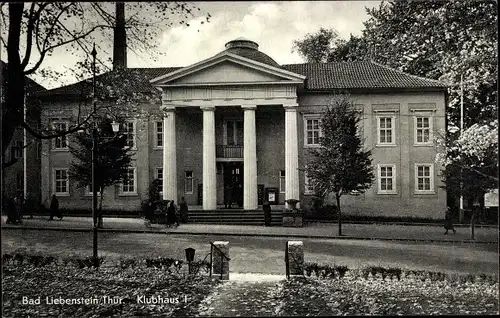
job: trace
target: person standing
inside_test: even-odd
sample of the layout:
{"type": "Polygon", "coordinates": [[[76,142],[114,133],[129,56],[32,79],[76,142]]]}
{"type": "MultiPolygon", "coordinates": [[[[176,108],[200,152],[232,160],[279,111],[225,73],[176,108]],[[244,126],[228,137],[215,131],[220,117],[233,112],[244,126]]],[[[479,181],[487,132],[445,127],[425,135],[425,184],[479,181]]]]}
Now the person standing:
{"type": "Polygon", "coordinates": [[[167,218],[167,226],[173,225],[175,222],[177,228],[178,225],[179,226],[176,215],[176,211],[177,209],[174,200],[172,200],[169,205],[166,212],[167,218]]]}
{"type": "Polygon", "coordinates": [[[16,204],[14,199],[10,198],[8,198],[6,204],[7,219],[6,222],[8,224],[18,224],[16,217],[16,204]]]}
{"type": "Polygon", "coordinates": [[[230,184],[226,184],[225,186],[224,193],[225,208],[231,208],[232,202],[232,187],[230,184]]]}
{"type": "Polygon", "coordinates": [[[57,216],[61,221],[62,217],[62,216],[59,210],[59,205],[58,200],[55,194],[54,193],[51,199],[50,210],[50,216],[49,221],[52,221],[54,216],[57,216]]]}
{"type": "Polygon", "coordinates": [[[145,225],[147,228],[151,228],[151,224],[153,216],[153,203],[151,202],[149,202],[146,209],[144,219],[145,217],[145,225]]]}
{"type": "Polygon", "coordinates": [[[184,197],[181,197],[181,200],[179,206],[180,217],[182,222],[185,223],[189,222],[188,221],[188,207],[187,202],[186,202],[184,197]]]}
{"type": "Polygon", "coordinates": [[[445,220],[444,225],[445,231],[444,235],[447,235],[449,230],[452,230],[454,235],[456,233],[456,229],[454,228],[453,221],[452,212],[450,207],[447,207],[447,209],[445,215],[445,220]]]}
{"type": "Polygon", "coordinates": [[[15,224],[22,224],[22,214],[23,204],[22,197],[20,197],[18,196],[14,198],[14,219],[15,224]]]}
{"type": "Polygon", "coordinates": [[[271,226],[271,207],[269,202],[267,200],[265,203],[264,201],[263,208],[264,214],[265,226],[271,226]]]}

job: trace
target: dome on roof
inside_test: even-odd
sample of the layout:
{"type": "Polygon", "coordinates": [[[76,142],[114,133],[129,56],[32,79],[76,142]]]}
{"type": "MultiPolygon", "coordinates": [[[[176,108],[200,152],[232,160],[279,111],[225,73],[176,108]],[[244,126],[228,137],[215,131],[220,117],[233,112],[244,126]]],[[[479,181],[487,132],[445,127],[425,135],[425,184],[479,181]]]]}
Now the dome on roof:
{"type": "Polygon", "coordinates": [[[229,41],[225,45],[226,50],[223,52],[228,52],[237,55],[250,59],[254,60],[258,62],[270,65],[274,67],[280,68],[280,65],[270,57],[264,53],[258,50],[259,46],[256,42],[247,39],[242,37],[229,41]]]}

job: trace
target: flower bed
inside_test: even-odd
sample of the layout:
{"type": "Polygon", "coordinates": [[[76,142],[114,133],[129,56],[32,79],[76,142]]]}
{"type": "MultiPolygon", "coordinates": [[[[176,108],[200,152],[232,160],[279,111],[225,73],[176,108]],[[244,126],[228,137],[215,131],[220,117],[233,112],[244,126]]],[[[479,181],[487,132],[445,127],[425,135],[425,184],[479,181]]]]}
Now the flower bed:
{"type": "Polygon", "coordinates": [[[498,314],[498,281],[497,277],[466,275],[452,275],[435,272],[417,271],[409,271],[393,268],[372,267],[359,270],[349,270],[344,266],[320,266],[313,264],[305,264],[305,277],[295,277],[284,283],[283,293],[281,297],[283,303],[281,315],[289,316],[314,315],[469,315],[481,314],[488,315],[498,314]]]}
{"type": "Polygon", "coordinates": [[[123,260],[117,263],[104,262],[99,269],[91,268],[86,261],[73,260],[62,262],[49,262],[35,263],[24,258],[21,263],[18,257],[6,261],[3,268],[3,317],[52,316],[78,317],[111,316],[149,316],[153,315],[170,316],[181,316],[190,315],[200,302],[217,285],[217,280],[209,278],[203,268],[198,275],[187,275],[186,268],[182,262],[169,259],[135,260],[123,260]]]}

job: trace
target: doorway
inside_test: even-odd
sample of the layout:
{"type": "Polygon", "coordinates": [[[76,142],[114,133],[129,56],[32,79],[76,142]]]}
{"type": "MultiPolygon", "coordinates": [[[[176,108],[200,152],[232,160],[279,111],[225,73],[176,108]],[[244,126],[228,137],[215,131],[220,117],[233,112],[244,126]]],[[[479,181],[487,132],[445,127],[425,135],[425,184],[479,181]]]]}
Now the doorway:
{"type": "Polygon", "coordinates": [[[224,164],[224,206],[228,208],[239,207],[240,209],[243,205],[243,162],[228,162],[224,164]]]}

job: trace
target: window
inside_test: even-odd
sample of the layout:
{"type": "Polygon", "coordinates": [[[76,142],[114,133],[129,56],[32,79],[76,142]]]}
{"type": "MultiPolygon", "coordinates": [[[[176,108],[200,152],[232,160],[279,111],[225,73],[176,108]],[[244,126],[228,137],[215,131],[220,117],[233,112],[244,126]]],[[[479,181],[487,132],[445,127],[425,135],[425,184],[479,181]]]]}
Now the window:
{"type": "Polygon", "coordinates": [[[191,171],[185,171],[185,193],[188,194],[192,194],[193,192],[193,172],[191,171]]]}
{"type": "Polygon", "coordinates": [[[223,123],[225,123],[224,128],[224,144],[227,145],[243,145],[243,121],[239,120],[227,120],[223,123]]]}
{"type": "Polygon", "coordinates": [[[160,148],[163,147],[163,122],[161,121],[157,121],[155,125],[155,131],[156,141],[155,146],[160,148]]]}
{"type": "Polygon", "coordinates": [[[285,170],[280,170],[280,180],[279,184],[280,188],[280,193],[285,193],[285,181],[286,183],[285,178],[285,170]]]}
{"type": "Polygon", "coordinates": [[[305,145],[310,146],[314,146],[319,145],[319,139],[321,134],[320,123],[320,118],[318,117],[314,118],[310,117],[305,117],[304,122],[305,120],[304,126],[305,124],[305,145]]]}
{"type": "Polygon", "coordinates": [[[378,165],[378,194],[392,194],[396,193],[396,170],[395,165],[378,165]]]}
{"type": "Polygon", "coordinates": [[[156,168],[155,179],[161,180],[160,181],[158,188],[158,190],[161,194],[163,191],[163,169],[162,167],[158,167],[156,168]]]}
{"type": "Polygon", "coordinates": [[[22,141],[16,141],[14,146],[11,149],[11,154],[12,160],[21,158],[23,155],[23,149],[24,145],[22,141]]]}
{"type": "Polygon", "coordinates": [[[55,169],[54,172],[54,191],[56,195],[69,195],[69,184],[68,173],[68,169],[55,169]]]}
{"type": "Polygon", "coordinates": [[[434,192],[434,185],[433,168],[433,164],[415,164],[415,193],[427,193],[434,192]]]}
{"type": "Polygon", "coordinates": [[[42,141],[40,140],[39,139],[36,143],[37,146],[36,159],[41,159],[42,149],[42,141]]]}
{"type": "Polygon", "coordinates": [[[305,181],[304,184],[304,194],[312,194],[314,193],[313,184],[312,186],[311,181],[306,171],[304,174],[305,181]]]}
{"type": "Polygon", "coordinates": [[[415,130],[415,144],[432,144],[432,117],[426,117],[416,116],[415,118],[414,116],[415,130]]]}
{"type": "MultiPolygon", "coordinates": [[[[68,146],[67,135],[59,137],[58,137],[54,139],[54,149],[63,149],[67,150],[68,146]]],[[[68,129],[68,123],[66,122],[54,122],[53,125],[53,129],[56,131],[67,131],[68,129]]]]}
{"type": "Polygon", "coordinates": [[[121,125],[121,130],[126,137],[126,147],[133,148],[135,148],[135,137],[136,133],[135,128],[135,122],[131,121],[129,121],[121,125]]]}
{"type": "Polygon", "coordinates": [[[395,117],[389,117],[379,116],[378,118],[377,116],[378,140],[378,145],[395,145],[395,117]]]}
{"type": "Polygon", "coordinates": [[[136,173],[136,169],[134,168],[128,168],[125,178],[123,180],[121,188],[121,194],[137,194],[137,186],[136,173]]]}

